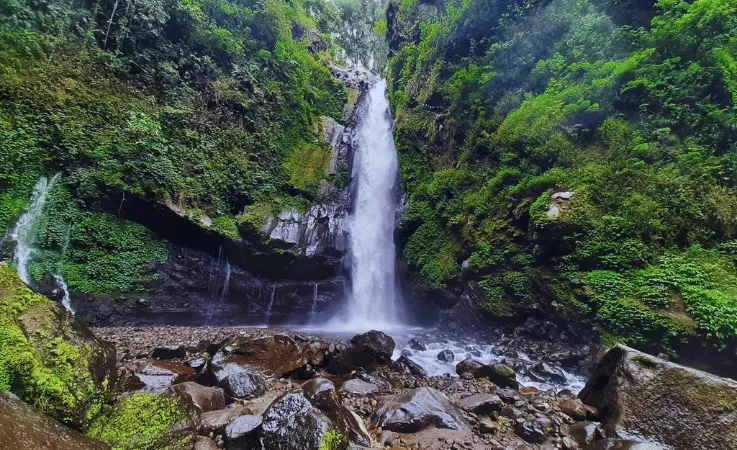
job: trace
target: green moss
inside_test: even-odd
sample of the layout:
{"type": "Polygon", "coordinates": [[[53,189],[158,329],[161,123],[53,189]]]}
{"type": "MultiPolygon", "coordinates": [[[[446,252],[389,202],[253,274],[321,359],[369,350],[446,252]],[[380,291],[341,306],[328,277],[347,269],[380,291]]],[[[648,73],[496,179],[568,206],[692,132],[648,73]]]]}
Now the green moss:
{"type": "Polygon", "coordinates": [[[107,380],[95,380],[91,371],[97,369],[89,367],[90,361],[97,349],[82,341],[71,340],[72,332],[69,328],[67,313],[56,304],[27,288],[8,266],[0,264],[0,391],[10,390],[45,412],[60,420],[84,429],[106,401],[108,394],[107,380]]]}
{"type": "Polygon", "coordinates": [[[347,437],[336,430],[328,430],[325,434],[318,450],[348,450],[350,446],[349,441],[347,437]]]}
{"type": "Polygon", "coordinates": [[[188,420],[188,414],[180,405],[175,397],[161,395],[150,393],[138,393],[123,398],[114,406],[110,412],[98,418],[90,427],[87,434],[91,437],[105,441],[116,450],[177,450],[191,446],[194,437],[191,431],[177,429],[178,425],[188,420]]]}
{"type": "Polygon", "coordinates": [[[237,227],[237,223],[236,219],[230,216],[220,216],[212,219],[212,224],[211,229],[212,229],[223,235],[236,240],[240,239],[240,235],[237,227]]]}

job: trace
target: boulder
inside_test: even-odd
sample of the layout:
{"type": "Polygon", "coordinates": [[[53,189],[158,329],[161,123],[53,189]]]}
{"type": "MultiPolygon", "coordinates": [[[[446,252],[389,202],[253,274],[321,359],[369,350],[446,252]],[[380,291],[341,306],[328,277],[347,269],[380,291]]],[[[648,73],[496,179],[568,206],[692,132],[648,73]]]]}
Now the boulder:
{"type": "Polygon", "coordinates": [[[299,343],[287,335],[277,334],[277,335],[253,338],[244,336],[228,342],[213,356],[212,362],[214,372],[225,364],[234,363],[243,367],[249,367],[255,370],[274,377],[281,377],[308,364],[318,366],[322,364],[327,345],[319,342],[311,342],[299,343]]]}
{"type": "Polygon", "coordinates": [[[571,436],[581,447],[586,448],[592,444],[596,440],[601,439],[605,436],[603,432],[596,423],[590,422],[581,422],[575,424],[570,427],[569,432],[571,436]]]}
{"type": "Polygon", "coordinates": [[[552,426],[552,422],[546,417],[525,421],[516,425],[514,430],[516,434],[529,443],[541,444],[546,441],[550,433],[552,426]]]}
{"type": "Polygon", "coordinates": [[[467,358],[456,365],[456,372],[459,376],[465,373],[470,373],[472,374],[485,365],[478,361],[474,360],[470,358],[467,358]]]}
{"type": "Polygon", "coordinates": [[[186,357],[186,350],[184,345],[173,345],[171,346],[164,346],[155,348],[151,353],[151,357],[155,359],[173,359],[182,358],[186,357]]]}
{"type": "Polygon", "coordinates": [[[225,408],[225,396],[223,390],[219,388],[206,387],[193,382],[185,382],[172,386],[172,389],[177,395],[185,397],[190,400],[195,408],[201,413],[213,411],[225,408]]]}
{"type": "Polygon", "coordinates": [[[520,386],[516,379],[516,373],[512,368],[504,364],[498,364],[483,365],[474,372],[474,377],[479,378],[487,377],[495,384],[503,388],[510,387],[516,389],[520,386]]]}
{"type": "Polygon", "coordinates": [[[394,396],[388,396],[380,399],[372,416],[371,423],[372,428],[379,427],[388,430],[403,433],[418,432],[430,426],[438,428],[466,431],[470,430],[470,426],[459,409],[442,393],[432,388],[423,387],[416,390],[394,396]]]}
{"type": "Polygon", "coordinates": [[[312,405],[302,393],[288,393],[278,398],[272,403],[264,414],[260,436],[260,442],[264,450],[319,450],[326,434],[332,426],[330,419],[323,413],[312,405]]]}
{"type": "Polygon", "coordinates": [[[257,437],[262,425],[262,417],[254,415],[244,415],[234,418],[226,427],[225,434],[228,450],[249,450],[255,447],[258,441],[257,437]]]}
{"type": "Polygon", "coordinates": [[[526,370],[527,375],[534,380],[540,382],[549,382],[553,383],[564,384],[567,382],[567,378],[563,370],[543,362],[539,362],[526,370]]]}
{"type": "Polygon", "coordinates": [[[593,370],[588,382],[579,395],[586,404],[596,407],[607,430],[625,429],[645,437],[653,438],[676,449],[733,449],[737,438],[737,382],[659,359],[619,344],[607,351],[599,360],[593,370]]]}
{"type": "Polygon", "coordinates": [[[86,428],[99,410],[99,405],[113,400],[113,388],[118,382],[115,349],[112,345],[97,338],[60,304],[30,290],[10,267],[0,264],[0,325],[0,354],[10,356],[0,364],[0,392],[11,390],[26,402],[39,405],[43,411],[58,420],[62,420],[80,429],[86,428]]]}
{"type": "Polygon", "coordinates": [[[438,352],[437,359],[440,361],[448,363],[452,363],[453,362],[455,357],[454,353],[450,350],[445,349],[439,353],[438,352]]]}
{"type": "Polygon", "coordinates": [[[666,450],[666,448],[658,444],[640,442],[632,440],[614,439],[605,439],[596,441],[585,450],[666,450]]]}
{"type": "Polygon", "coordinates": [[[210,433],[219,434],[223,434],[227,425],[234,419],[239,416],[251,414],[251,411],[246,407],[237,403],[233,403],[226,408],[214,411],[207,412],[202,414],[200,419],[199,432],[206,435],[210,433]]]}
{"type": "Polygon", "coordinates": [[[424,351],[426,350],[426,346],[414,338],[413,338],[409,340],[407,345],[413,350],[420,351],[424,351]]]}
{"type": "Polygon", "coordinates": [[[587,419],[596,420],[598,415],[596,409],[587,405],[584,405],[580,399],[576,398],[568,398],[558,402],[558,408],[562,412],[575,420],[582,421],[587,419]]]}
{"type": "Polygon", "coordinates": [[[194,450],[219,450],[219,449],[215,442],[211,438],[203,436],[197,436],[194,445],[194,450]]]}
{"type": "Polygon", "coordinates": [[[259,397],[264,395],[266,391],[266,382],[262,374],[246,368],[234,363],[228,363],[220,368],[215,374],[217,381],[217,385],[223,389],[227,395],[235,398],[244,399],[250,399],[259,397]]]}
{"type": "Polygon", "coordinates": [[[392,387],[391,383],[382,377],[364,372],[358,372],[356,375],[357,378],[368,383],[373,384],[377,386],[381,389],[389,389],[392,387]]]}
{"type": "Polygon", "coordinates": [[[395,371],[423,378],[427,376],[425,370],[418,364],[411,360],[405,356],[401,356],[391,364],[391,368],[395,371]]]}
{"type": "Polygon", "coordinates": [[[0,397],[0,448],[18,450],[105,450],[111,448],[104,443],[85,436],[78,432],[58,422],[27,404],[11,393],[2,393],[0,397]]]}
{"type": "Polygon", "coordinates": [[[140,381],[144,383],[146,389],[154,391],[162,391],[174,384],[190,381],[194,381],[196,377],[196,371],[192,368],[177,362],[165,360],[160,361],[152,360],[147,362],[140,370],[136,371],[136,375],[140,381]]]}
{"type": "Polygon", "coordinates": [[[365,395],[379,390],[378,386],[374,384],[366,382],[360,379],[352,379],[347,381],[341,386],[340,391],[346,393],[357,395],[365,395]]]}
{"type": "Polygon", "coordinates": [[[466,411],[475,413],[476,414],[490,414],[491,412],[500,411],[504,404],[504,403],[498,395],[489,393],[480,393],[471,395],[460,400],[456,404],[457,406],[466,411]]]}
{"type": "Polygon", "coordinates": [[[362,420],[355,415],[347,408],[343,406],[332,382],[324,378],[316,378],[305,383],[302,387],[304,397],[315,407],[325,414],[339,431],[350,439],[350,441],[360,445],[370,445],[370,437],[363,424],[362,420]]]}
{"type": "Polygon", "coordinates": [[[369,371],[380,365],[387,365],[391,364],[391,357],[395,347],[394,341],[391,337],[380,331],[369,331],[369,332],[359,335],[353,337],[350,342],[341,346],[333,357],[328,366],[328,372],[335,374],[344,374],[360,368],[369,371]]]}

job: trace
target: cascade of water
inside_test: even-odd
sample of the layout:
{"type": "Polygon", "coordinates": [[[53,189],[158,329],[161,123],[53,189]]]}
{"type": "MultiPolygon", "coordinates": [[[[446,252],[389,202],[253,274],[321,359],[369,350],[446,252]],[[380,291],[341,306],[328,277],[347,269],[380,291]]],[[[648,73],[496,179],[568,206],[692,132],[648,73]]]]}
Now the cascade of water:
{"type": "MultiPolygon", "coordinates": [[[[60,262],[57,273],[52,273],[52,275],[56,281],[57,285],[61,288],[64,293],[62,301],[63,306],[73,314],[76,314],[71,304],[70,292],[66,283],[61,273],[63,262],[63,258],[61,263],[60,262]]],[[[62,258],[66,255],[68,250],[70,239],[70,234],[71,226],[68,226],[63,246],[62,247],[62,258]]]]}
{"type": "Polygon", "coordinates": [[[223,286],[220,296],[220,300],[222,301],[228,293],[229,289],[231,272],[231,267],[228,259],[226,257],[225,262],[225,275],[224,279],[223,286]]]}
{"type": "Polygon", "coordinates": [[[356,330],[397,328],[403,322],[403,313],[396,273],[396,249],[393,237],[396,225],[395,219],[400,199],[397,187],[398,175],[398,159],[392,133],[392,120],[385,91],[387,82],[381,79],[369,90],[367,107],[359,122],[356,135],[357,146],[354,158],[353,176],[356,183],[356,196],[354,200],[354,210],[350,218],[350,260],[351,288],[348,300],[343,310],[328,324],[328,328],[356,330]]]}
{"type": "Polygon", "coordinates": [[[217,287],[217,283],[219,276],[221,266],[222,250],[222,246],[221,244],[219,251],[217,260],[211,260],[208,287],[208,291],[211,298],[214,298],[217,287]]]}
{"type": "Polygon", "coordinates": [[[272,288],[270,299],[270,300],[267,307],[265,321],[268,326],[270,320],[275,294],[276,284],[274,284],[272,288]]]}
{"type": "Polygon", "coordinates": [[[35,186],[27,208],[23,215],[19,219],[10,236],[16,245],[13,257],[13,261],[19,276],[25,283],[29,283],[29,276],[27,270],[27,265],[33,256],[34,251],[33,245],[36,237],[38,222],[42,214],[45,203],[48,195],[55,185],[61,174],[58,173],[48,179],[42,175],[35,186]]]}
{"type": "Polygon", "coordinates": [[[314,282],[313,297],[310,314],[310,320],[312,321],[314,318],[316,314],[317,303],[318,297],[318,284],[314,282]]]}

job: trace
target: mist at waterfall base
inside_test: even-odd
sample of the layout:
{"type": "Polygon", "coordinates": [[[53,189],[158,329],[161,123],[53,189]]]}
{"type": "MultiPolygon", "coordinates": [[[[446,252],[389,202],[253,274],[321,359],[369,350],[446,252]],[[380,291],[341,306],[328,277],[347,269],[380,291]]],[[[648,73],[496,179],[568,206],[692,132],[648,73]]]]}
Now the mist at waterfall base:
{"type": "Polygon", "coordinates": [[[382,78],[369,89],[365,112],[359,121],[355,139],[356,147],[353,166],[353,176],[355,187],[353,210],[349,218],[349,259],[350,287],[340,311],[324,325],[324,329],[334,331],[394,330],[403,327],[405,315],[397,275],[394,235],[400,198],[398,187],[399,163],[392,133],[392,120],[386,95],[386,81],[382,78]]]}
{"type": "MultiPolygon", "coordinates": [[[[30,281],[28,270],[28,265],[37,254],[34,245],[38,230],[39,221],[42,216],[45,204],[48,196],[62,175],[58,173],[48,179],[42,175],[36,184],[30,197],[28,206],[17,222],[10,234],[10,238],[15,244],[13,256],[13,263],[18,274],[22,281],[29,285],[30,281]]],[[[62,305],[67,309],[74,312],[72,306],[68,287],[60,273],[50,273],[63,293],[62,305]]]]}

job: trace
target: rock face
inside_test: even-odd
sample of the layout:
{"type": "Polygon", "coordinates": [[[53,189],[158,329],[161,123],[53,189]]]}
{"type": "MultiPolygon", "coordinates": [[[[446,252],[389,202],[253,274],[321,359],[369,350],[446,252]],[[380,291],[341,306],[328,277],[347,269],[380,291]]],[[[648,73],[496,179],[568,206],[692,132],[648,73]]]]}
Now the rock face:
{"type": "Polygon", "coordinates": [[[387,430],[406,433],[418,432],[430,426],[454,430],[469,430],[470,426],[463,416],[462,412],[442,393],[432,388],[423,387],[407,393],[382,398],[377,405],[371,421],[371,427],[381,427],[387,430]]]}
{"type": "Polygon", "coordinates": [[[618,345],[606,352],[597,363],[586,386],[579,395],[586,404],[596,407],[607,429],[627,429],[644,436],[659,440],[675,449],[733,449],[737,438],[737,382],[665,361],[627,347],[618,345]]]}
{"type": "Polygon", "coordinates": [[[343,345],[338,351],[329,364],[328,371],[334,374],[344,374],[359,368],[370,370],[380,365],[388,365],[392,363],[391,358],[395,345],[394,341],[391,337],[380,331],[369,331],[369,332],[359,335],[353,337],[348,344],[343,345]]]}
{"type": "Polygon", "coordinates": [[[103,443],[87,437],[76,431],[63,425],[23,402],[15,395],[8,393],[0,394],[0,448],[18,450],[108,450],[110,447],[103,443]]]}

